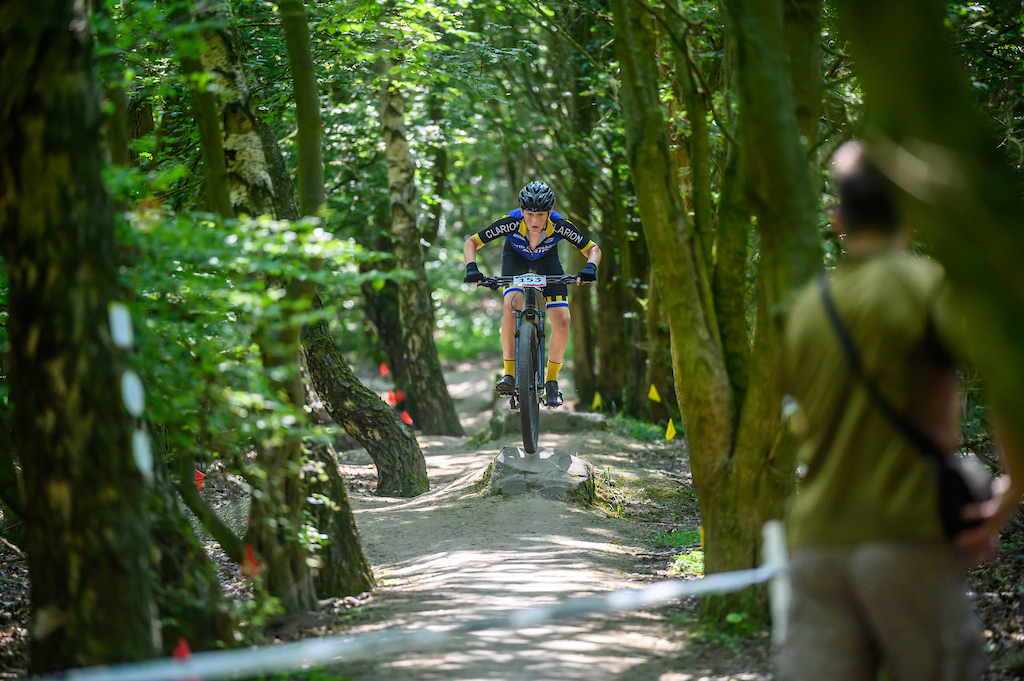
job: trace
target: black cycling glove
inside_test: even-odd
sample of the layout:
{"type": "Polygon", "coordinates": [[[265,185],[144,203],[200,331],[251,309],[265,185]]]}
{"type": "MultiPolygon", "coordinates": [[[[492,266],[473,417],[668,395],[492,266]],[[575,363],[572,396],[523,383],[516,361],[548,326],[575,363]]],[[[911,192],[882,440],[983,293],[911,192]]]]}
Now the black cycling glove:
{"type": "Polygon", "coordinates": [[[588,262],[577,275],[579,279],[585,282],[591,282],[596,281],[596,277],[597,265],[591,262],[588,262]]]}
{"type": "Polygon", "coordinates": [[[469,262],[466,266],[466,274],[464,278],[464,283],[475,283],[483,281],[484,277],[478,268],[477,263],[473,262],[469,262]]]}

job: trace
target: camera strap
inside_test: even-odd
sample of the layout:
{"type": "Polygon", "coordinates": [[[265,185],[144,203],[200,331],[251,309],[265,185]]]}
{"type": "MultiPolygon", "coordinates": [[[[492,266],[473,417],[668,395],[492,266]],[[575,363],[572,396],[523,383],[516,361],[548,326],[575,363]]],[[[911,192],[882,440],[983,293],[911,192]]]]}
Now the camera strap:
{"type": "Polygon", "coordinates": [[[839,315],[831,294],[827,273],[823,271],[819,274],[817,282],[827,315],[854,374],[860,382],[875,405],[898,431],[922,454],[941,462],[945,459],[946,455],[933,439],[920,430],[898,411],[882,394],[877,385],[867,373],[851,336],[839,315]]]}

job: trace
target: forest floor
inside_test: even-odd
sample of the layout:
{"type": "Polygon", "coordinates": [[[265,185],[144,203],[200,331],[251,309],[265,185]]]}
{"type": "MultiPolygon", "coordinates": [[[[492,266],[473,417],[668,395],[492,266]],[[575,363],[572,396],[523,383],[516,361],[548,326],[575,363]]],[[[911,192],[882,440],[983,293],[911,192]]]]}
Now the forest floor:
{"type": "MultiPolygon", "coordinates": [[[[432,489],[414,500],[375,496],[375,470],[363,449],[338,453],[361,536],[378,584],[373,593],[328,603],[319,620],[253,636],[253,643],[269,643],[331,634],[352,635],[387,630],[440,632],[453,626],[586,595],[642,586],[671,577],[696,578],[702,566],[697,533],[700,523],[683,440],[637,438],[612,420],[580,432],[559,432],[558,419],[572,410],[572,400],[546,415],[552,427],[541,435],[541,446],[559,449],[590,462],[599,474],[598,503],[588,508],[531,495],[486,496],[481,483],[483,472],[502,447],[521,445],[517,432],[495,440],[486,439],[493,408],[508,409],[504,400],[495,403],[492,389],[499,365],[477,362],[448,366],[445,377],[468,436],[464,437],[420,436],[432,489]]],[[[516,630],[497,628],[440,640],[424,646],[355,655],[319,673],[313,678],[355,681],[442,680],[499,680],[759,681],[773,678],[769,632],[745,636],[718,631],[701,631],[696,625],[697,600],[687,599],[640,612],[591,615],[516,630]]],[[[1007,541],[998,560],[972,573],[971,580],[984,624],[991,663],[984,681],[1024,678],[1024,543],[1007,541]]],[[[11,548],[0,544],[0,679],[24,675],[28,612],[27,571],[24,560],[11,548]]],[[[211,541],[211,553],[219,561],[227,595],[239,601],[251,597],[251,589],[211,541]]],[[[390,388],[381,377],[364,375],[365,382],[381,394],[390,388]]],[[[561,382],[567,396],[573,395],[570,375],[561,382]]]]}

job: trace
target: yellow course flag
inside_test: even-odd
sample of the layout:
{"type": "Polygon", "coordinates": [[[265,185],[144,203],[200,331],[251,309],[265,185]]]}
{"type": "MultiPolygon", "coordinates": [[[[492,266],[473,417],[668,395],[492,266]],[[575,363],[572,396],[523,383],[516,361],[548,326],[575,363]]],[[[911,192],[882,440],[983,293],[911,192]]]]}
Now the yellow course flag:
{"type": "Polygon", "coordinates": [[[596,410],[603,402],[603,401],[599,393],[595,392],[594,398],[591,407],[592,410],[596,410]]]}
{"type": "Polygon", "coordinates": [[[670,419],[668,425],[665,438],[667,439],[671,439],[675,436],[676,432],[672,419],[670,419]]]}
{"type": "Polygon", "coordinates": [[[661,399],[659,394],[654,384],[652,382],[648,396],[650,400],[660,403],[661,399]]]}

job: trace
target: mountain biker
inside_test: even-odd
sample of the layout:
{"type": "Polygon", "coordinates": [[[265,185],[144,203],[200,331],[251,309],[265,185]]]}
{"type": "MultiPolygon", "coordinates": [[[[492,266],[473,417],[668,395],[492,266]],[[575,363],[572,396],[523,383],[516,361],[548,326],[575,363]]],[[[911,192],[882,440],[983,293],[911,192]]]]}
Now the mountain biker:
{"type": "MultiPolygon", "coordinates": [[[[464,254],[466,265],[465,282],[480,284],[484,278],[476,264],[476,251],[485,244],[504,235],[505,243],[502,258],[502,276],[513,276],[528,273],[563,276],[564,272],[558,255],[557,242],[564,239],[581,251],[587,258],[587,263],[577,275],[576,284],[587,284],[596,280],[596,270],[602,255],[598,245],[553,208],[556,198],[550,186],[540,181],[531,181],[523,187],[518,196],[519,208],[510,212],[465,241],[464,254]]],[[[547,314],[551,322],[551,339],[546,370],[545,403],[548,407],[559,407],[563,402],[563,396],[558,387],[557,380],[568,340],[570,317],[567,299],[567,284],[548,284],[544,290],[547,314]]],[[[515,310],[523,310],[524,292],[520,287],[509,286],[505,289],[501,332],[504,367],[504,374],[494,387],[502,396],[511,396],[515,389],[515,310]]]]}

